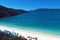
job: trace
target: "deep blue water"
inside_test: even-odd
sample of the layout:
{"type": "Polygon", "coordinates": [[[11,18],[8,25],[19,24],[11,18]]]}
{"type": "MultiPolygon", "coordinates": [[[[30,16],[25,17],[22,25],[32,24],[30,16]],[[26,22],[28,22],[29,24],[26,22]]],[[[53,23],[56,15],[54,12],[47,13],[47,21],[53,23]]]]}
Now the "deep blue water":
{"type": "Polygon", "coordinates": [[[44,32],[54,34],[59,34],[60,36],[60,13],[58,12],[29,12],[31,13],[26,13],[15,16],[11,17],[5,18],[0,19],[0,25],[3,25],[11,27],[24,29],[29,30],[37,31],[40,32],[44,32]]]}

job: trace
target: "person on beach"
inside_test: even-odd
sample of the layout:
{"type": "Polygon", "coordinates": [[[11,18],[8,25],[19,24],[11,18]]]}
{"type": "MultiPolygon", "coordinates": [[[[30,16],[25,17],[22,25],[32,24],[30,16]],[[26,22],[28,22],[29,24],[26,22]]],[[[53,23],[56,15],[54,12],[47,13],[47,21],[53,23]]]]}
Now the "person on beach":
{"type": "Polygon", "coordinates": [[[36,36],[35,38],[33,38],[31,37],[29,40],[37,40],[36,36]]]}

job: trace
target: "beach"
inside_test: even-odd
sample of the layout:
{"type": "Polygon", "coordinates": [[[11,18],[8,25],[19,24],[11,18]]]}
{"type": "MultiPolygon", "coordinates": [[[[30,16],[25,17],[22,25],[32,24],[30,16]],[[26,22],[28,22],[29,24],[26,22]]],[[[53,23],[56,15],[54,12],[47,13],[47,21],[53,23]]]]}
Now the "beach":
{"type": "Polygon", "coordinates": [[[37,37],[38,40],[60,40],[60,35],[56,35],[44,33],[42,32],[38,32],[27,30],[14,28],[13,27],[9,27],[1,25],[0,26],[0,30],[7,30],[11,32],[15,32],[19,34],[20,35],[25,36],[23,37],[27,38],[27,36],[34,37],[32,38],[37,37]]]}

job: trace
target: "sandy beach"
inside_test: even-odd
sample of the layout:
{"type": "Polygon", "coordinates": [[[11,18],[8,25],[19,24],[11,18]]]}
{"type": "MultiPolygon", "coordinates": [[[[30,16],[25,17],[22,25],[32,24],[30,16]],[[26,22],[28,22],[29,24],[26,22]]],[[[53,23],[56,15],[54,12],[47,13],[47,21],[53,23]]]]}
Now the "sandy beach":
{"type": "Polygon", "coordinates": [[[3,30],[7,30],[13,32],[19,33],[19,35],[21,35],[25,37],[26,39],[28,35],[29,36],[30,36],[34,38],[35,37],[37,37],[38,40],[60,40],[60,35],[56,35],[48,34],[42,32],[38,32],[27,30],[14,28],[1,25],[0,24],[0,29],[3,30]]]}

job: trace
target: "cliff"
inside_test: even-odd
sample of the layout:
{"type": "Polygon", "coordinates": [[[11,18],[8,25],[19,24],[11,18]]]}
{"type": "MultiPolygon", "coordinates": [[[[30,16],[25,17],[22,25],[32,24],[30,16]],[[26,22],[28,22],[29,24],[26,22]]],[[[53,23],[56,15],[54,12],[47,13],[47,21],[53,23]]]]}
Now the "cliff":
{"type": "Polygon", "coordinates": [[[16,9],[8,8],[1,5],[0,6],[0,18],[3,18],[13,16],[24,13],[27,13],[27,11],[20,9],[21,10],[16,9]]]}

